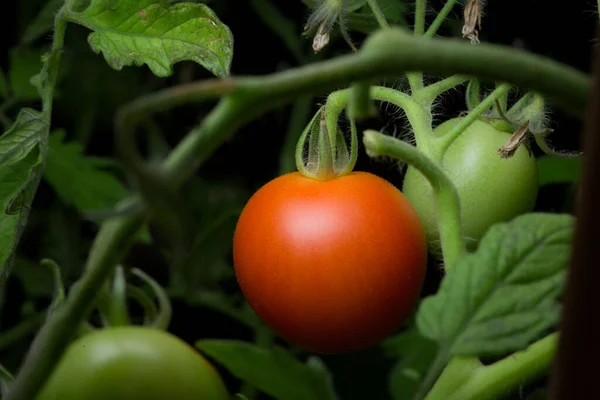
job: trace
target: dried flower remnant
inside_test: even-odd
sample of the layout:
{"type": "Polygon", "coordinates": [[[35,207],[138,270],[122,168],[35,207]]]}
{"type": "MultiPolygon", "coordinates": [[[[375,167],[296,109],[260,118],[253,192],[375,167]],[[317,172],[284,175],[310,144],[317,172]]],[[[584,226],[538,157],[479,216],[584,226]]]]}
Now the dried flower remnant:
{"type": "Polygon", "coordinates": [[[356,47],[352,43],[344,23],[344,12],[345,0],[323,0],[316,8],[309,18],[304,29],[304,35],[308,36],[316,29],[312,47],[315,53],[323,49],[330,41],[330,33],[336,22],[339,22],[341,34],[345,41],[349,44],[353,51],[356,51],[356,47]]]}
{"type": "Polygon", "coordinates": [[[481,23],[484,5],[484,0],[469,0],[468,4],[465,6],[464,13],[464,18],[465,24],[463,25],[462,32],[464,38],[469,38],[472,44],[479,44],[478,29],[481,29],[481,23]]]}

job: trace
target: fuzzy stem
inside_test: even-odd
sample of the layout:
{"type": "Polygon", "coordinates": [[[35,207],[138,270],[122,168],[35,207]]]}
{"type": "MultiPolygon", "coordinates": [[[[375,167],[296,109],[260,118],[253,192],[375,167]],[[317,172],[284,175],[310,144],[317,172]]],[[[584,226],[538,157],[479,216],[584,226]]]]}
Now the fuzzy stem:
{"type": "Polygon", "coordinates": [[[436,33],[439,28],[446,19],[450,11],[451,11],[457,0],[447,0],[442,9],[438,14],[433,22],[424,35],[426,37],[433,37],[436,33]]]}
{"type": "Polygon", "coordinates": [[[389,156],[403,161],[419,170],[427,179],[433,188],[439,214],[439,226],[443,255],[445,262],[445,269],[450,270],[455,264],[461,255],[465,253],[466,249],[462,233],[462,227],[460,219],[460,201],[455,187],[451,181],[436,163],[413,146],[405,142],[372,130],[366,130],[364,134],[364,142],[367,154],[371,157],[389,156]]]}
{"type": "Polygon", "coordinates": [[[389,28],[389,24],[386,19],[379,5],[377,0],[367,0],[367,2],[371,9],[380,26],[383,28],[389,28]]]}

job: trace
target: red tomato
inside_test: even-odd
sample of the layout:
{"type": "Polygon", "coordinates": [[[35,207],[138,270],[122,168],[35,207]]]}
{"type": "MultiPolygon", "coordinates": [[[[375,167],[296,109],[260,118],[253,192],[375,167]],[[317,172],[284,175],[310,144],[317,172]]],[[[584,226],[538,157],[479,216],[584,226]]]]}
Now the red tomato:
{"type": "Polygon", "coordinates": [[[251,307],[270,328],[289,342],[307,350],[319,353],[336,353],[360,350],[375,344],[394,332],[407,318],[417,303],[424,280],[427,257],[425,235],[417,213],[400,191],[383,179],[369,173],[355,172],[327,181],[316,181],[296,172],[281,176],[268,183],[255,193],[244,208],[236,227],[233,250],[235,270],[240,287],[251,307]]]}

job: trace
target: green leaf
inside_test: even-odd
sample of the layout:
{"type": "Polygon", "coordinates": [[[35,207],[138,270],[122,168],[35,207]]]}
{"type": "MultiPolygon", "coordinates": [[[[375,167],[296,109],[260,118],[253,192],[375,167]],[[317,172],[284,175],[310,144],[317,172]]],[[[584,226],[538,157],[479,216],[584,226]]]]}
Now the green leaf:
{"type": "Polygon", "coordinates": [[[40,11],[38,15],[31,21],[25,30],[21,38],[21,44],[29,44],[41,37],[49,33],[53,28],[56,15],[60,8],[64,4],[65,0],[49,0],[40,11]]]}
{"type": "Polygon", "coordinates": [[[107,62],[112,68],[119,70],[126,66],[147,64],[153,73],[160,77],[170,76],[172,72],[172,65],[180,61],[193,60],[219,77],[229,75],[233,51],[233,37],[228,27],[222,23],[210,8],[204,4],[186,3],[179,3],[169,6],[168,2],[163,0],[120,0],[113,5],[107,0],[92,0],[88,8],[79,13],[71,11],[65,14],[71,21],[81,24],[94,31],[87,39],[94,52],[102,52],[107,62]]]}
{"type": "Polygon", "coordinates": [[[483,238],[476,253],[469,254],[460,259],[444,279],[437,294],[423,300],[417,315],[417,325],[423,335],[436,341],[451,356],[498,356],[524,348],[545,331],[557,323],[560,311],[558,299],[563,286],[570,251],[574,217],[567,215],[532,213],[515,218],[512,222],[494,225],[483,238]]]}
{"type": "Polygon", "coordinates": [[[21,109],[13,126],[0,137],[0,202],[1,206],[0,217],[0,281],[4,280],[9,276],[13,261],[14,253],[28,218],[31,204],[41,177],[44,146],[38,146],[48,128],[47,123],[41,119],[41,114],[33,109],[21,109]]]}
{"type": "MultiPolygon", "coordinates": [[[[84,156],[82,144],[75,142],[64,143],[65,131],[57,130],[50,136],[48,156],[44,175],[45,179],[55,191],[57,195],[63,203],[74,207],[81,212],[106,209],[112,208],[127,197],[129,193],[125,186],[113,175],[98,168],[95,159],[84,156]]],[[[143,231],[142,238],[145,243],[150,237],[149,231],[143,231]]]]}
{"type": "Polygon", "coordinates": [[[386,352],[394,354],[400,358],[390,372],[388,383],[391,396],[393,400],[403,400],[412,398],[416,392],[426,372],[436,356],[438,348],[437,344],[433,341],[422,336],[416,329],[413,329],[387,340],[384,345],[386,352]]]}
{"type": "Polygon", "coordinates": [[[22,101],[27,101],[39,99],[38,89],[31,83],[31,78],[37,75],[40,71],[42,67],[42,53],[38,51],[22,48],[11,49],[9,61],[10,66],[9,71],[9,80],[13,95],[22,101]]]}
{"type": "Polygon", "coordinates": [[[337,399],[330,376],[324,365],[316,360],[309,360],[308,364],[303,364],[281,348],[276,346],[272,349],[266,349],[239,341],[227,340],[201,340],[196,343],[196,347],[225,367],[236,377],[251,384],[268,395],[277,399],[292,400],[316,400],[337,399]]]}
{"type": "Polygon", "coordinates": [[[579,181],[581,173],[581,164],[582,160],[580,157],[576,158],[571,158],[552,156],[543,156],[538,159],[538,183],[540,187],[549,184],[572,183],[579,181]]]}

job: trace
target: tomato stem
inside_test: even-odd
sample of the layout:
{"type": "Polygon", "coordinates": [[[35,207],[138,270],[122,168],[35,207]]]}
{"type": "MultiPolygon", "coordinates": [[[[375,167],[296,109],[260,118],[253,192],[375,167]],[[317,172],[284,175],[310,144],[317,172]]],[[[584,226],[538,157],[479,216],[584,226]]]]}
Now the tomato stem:
{"type": "Polygon", "coordinates": [[[110,296],[108,312],[107,318],[111,326],[125,326],[130,324],[127,306],[127,296],[126,289],[127,285],[124,273],[123,266],[117,266],[110,296]]]}
{"type": "Polygon", "coordinates": [[[438,165],[412,145],[397,139],[372,130],[366,130],[363,135],[363,139],[367,153],[371,157],[389,156],[403,161],[413,166],[423,174],[432,185],[439,212],[439,227],[443,256],[445,263],[445,269],[449,270],[465,252],[466,248],[462,233],[462,227],[460,219],[460,203],[457,190],[452,182],[438,165]]]}
{"type": "Polygon", "coordinates": [[[445,135],[436,139],[434,154],[434,157],[437,162],[441,162],[443,156],[446,151],[458,136],[472,124],[476,120],[493,105],[496,100],[501,97],[511,89],[512,85],[508,84],[502,84],[483,100],[464,118],[445,135]]]}
{"type": "Polygon", "coordinates": [[[413,96],[425,102],[431,103],[439,96],[445,92],[469,80],[469,77],[464,75],[452,75],[433,84],[427,86],[417,91],[413,96]]]}
{"type": "Polygon", "coordinates": [[[479,363],[479,367],[473,368],[473,363],[456,362],[452,360],[443,372],[438,381],[425,399],[430,400],[475,400],[483,398],[494,399],[503,397],[527,383],[532,381],[544,375],[549,369],[555,356],[558,343],[559,333],[555,332],[532,344],[525,350],[512,354],[501,360],[490,365],[484,366],[476,359],[466,359],[479,363]],[[449,391],[437,386],[445,381],[456,381],[457,376],[461,376],[460,385],[454,385],[453,390],[449,391]]]}
{"type": "Polygon", "coordinates": [[[449,0],[445,2],[444,6],[441,11],[440,11],[431,25],[427,30],[424,35],[426,37],[433,37],[437,32],[437,31],[442,24],[443,23],[457,1],[458,0],[449,0]]]}
{"type": "Polygon", "coordinates": [[[377,0],[367,0],[367,2],[371,9],[380,26],[383,28],[389,28],[389,23],[388,23],[382,10],[379,5],[377,0]]]}
{"type": "Polygon", "coordinates": [[[371,101],[370,94],[370,84],[363,82],[359,83],[353,84],[350,90],[350,94],[349,103],[347,111],[348,118],[351,120],[362,120],[376,115],[376,110],[371,101]]]}
{"type": "Polygon", "coordinates": [[[166,331],[170,324],[172,316],[172,308],[170,299],[166,292],[157,282],[144,272],[136,268],[134,268],[130,271],[145,282],[153,291],[158,301],[159,306],[158,309],[158,313],[151,325],[155,328],[166,331]]]}

